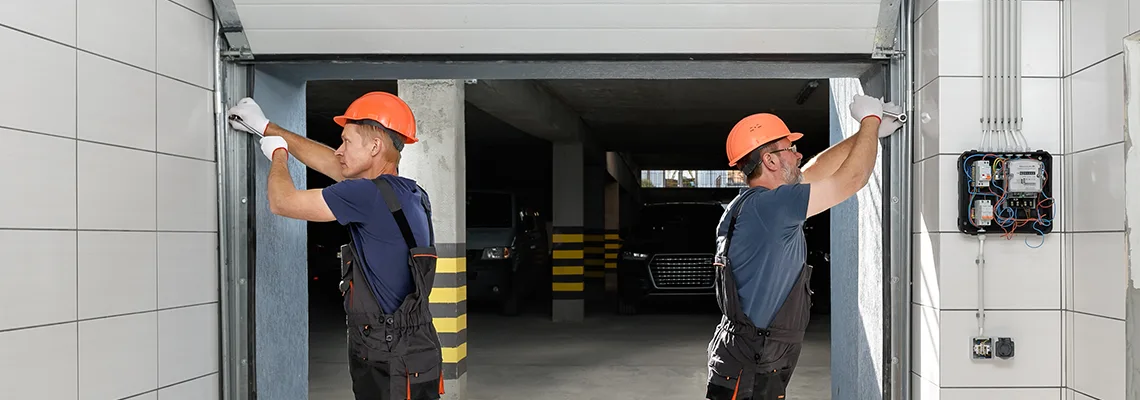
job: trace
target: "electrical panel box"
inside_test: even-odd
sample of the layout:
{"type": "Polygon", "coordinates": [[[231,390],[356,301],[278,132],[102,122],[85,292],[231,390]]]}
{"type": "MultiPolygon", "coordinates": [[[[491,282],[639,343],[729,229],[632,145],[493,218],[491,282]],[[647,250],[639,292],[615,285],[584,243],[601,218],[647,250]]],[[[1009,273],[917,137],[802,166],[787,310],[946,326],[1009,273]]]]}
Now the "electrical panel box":
{"type": "Polygon", "coordinates": [[[964,234],[975,235],[982,233],[1025,234],[1045,235],[1051,233],[1056,211],[1052,194],[1052,156],[1045,151],[1025,152],[989,152],[967,151],[958,158],[958,189],[959,194],[958,221],[959,230],[964,234]]]}

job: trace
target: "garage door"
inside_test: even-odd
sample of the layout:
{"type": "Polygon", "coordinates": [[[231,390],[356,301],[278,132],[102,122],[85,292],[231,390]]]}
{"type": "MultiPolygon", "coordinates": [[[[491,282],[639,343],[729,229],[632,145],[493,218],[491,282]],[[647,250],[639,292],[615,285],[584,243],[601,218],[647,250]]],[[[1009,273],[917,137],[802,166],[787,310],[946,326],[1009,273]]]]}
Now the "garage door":
{"type": "Polygon", "coordinates": [[[232,2],[254,55],[343,54],[696,54],[723,53],[800,54],[871,54],[882,0],[568,0],[559,1],[489,0],[218,0],[214,2],[232,2]]]}

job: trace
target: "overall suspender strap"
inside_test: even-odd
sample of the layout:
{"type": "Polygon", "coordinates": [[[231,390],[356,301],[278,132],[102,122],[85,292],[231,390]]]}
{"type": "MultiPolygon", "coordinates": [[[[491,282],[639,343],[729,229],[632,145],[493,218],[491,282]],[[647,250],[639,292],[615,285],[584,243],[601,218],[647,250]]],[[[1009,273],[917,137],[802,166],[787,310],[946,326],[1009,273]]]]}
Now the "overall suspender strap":
{"type": "Polygon", "coordinates": [[[394,218],[402,234],[409,249],[418,247],[409,223],[405,215],[398,197],[391,185],[386,179],[378,178],[373,180],[394,218]]]}

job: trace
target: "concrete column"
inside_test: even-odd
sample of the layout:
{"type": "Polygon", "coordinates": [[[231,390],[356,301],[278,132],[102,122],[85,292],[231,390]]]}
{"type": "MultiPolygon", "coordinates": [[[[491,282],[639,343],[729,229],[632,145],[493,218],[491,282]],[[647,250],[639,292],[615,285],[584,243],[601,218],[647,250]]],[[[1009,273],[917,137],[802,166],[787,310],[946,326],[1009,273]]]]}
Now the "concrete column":
{"type": "Polygon", "coordinates": [[[605,240],[605,185],[608,180],[608,173],[604,164],[589,163],[585,167],[586,177],[583,190],[584,200],[584,221],[586,229],[586,235],[584,240],[585,288],[587,299],[593,303],[604,300],[605,274],[605,256],[604,252],[605,240]]]}
{"type": "Polygon", "coordinates": [[[416,117],[419,142],[405,147],[400,164],[400,174],[418,182],[430,196],[435,238],[438,257],[434,286],[429,299],[434,324],[441,340],[444,365],[445,399],[463,399],[466,395],[466,360],[467,350],[466,311],[465,205],[465,149],[464,84],[458,80],[399,80],[398,95],[408,103],[416,117]]]}
{"type": "Polygon", "coordinates": [[[611,181],[606,184],[604,197],[605,201],[605,225],[604,250],[605,286],[606,292],[617,292],[617,263],[621,248],[621,244],[619,231],[620,227],[620,217],[621,195],[620,184],[616,181],[611,181]]]}
{"type": "MultiPolygon", "coordinates": [[[[287,400],[308,398],[308,314],[307,225],[305,221],[277,216],[270,212],[266,188],[270,163],[260,153],[260,149],[254,149],[255,154],[248,155],[254,166],[252,198],[256,224],[249,234],[254,244],[252,251],[255,261],[252,273],[252,292],[255,349],[256,383],[260,397],[287,400]]],[[[284,128],[302,135],[306,134],[305,80],[281,73],[272,68],[258,66],[254,72],[255,89],[253,96],[265,112],[267,118],[284,128]]],[[[288,165],[292,180],[298,189],[306,189],[306,167],[291,156],[288,165]]]]}
{"type": "Polygon", "coordinates": [[[584,160],[583,144],[579,142],[555,142],[552,147],[553,175],[553,217],[554,223],[552,271],[552,319],[556,322],[581,322],[584,318],[584,272],[585,268],[584,255],[584,160]]]}

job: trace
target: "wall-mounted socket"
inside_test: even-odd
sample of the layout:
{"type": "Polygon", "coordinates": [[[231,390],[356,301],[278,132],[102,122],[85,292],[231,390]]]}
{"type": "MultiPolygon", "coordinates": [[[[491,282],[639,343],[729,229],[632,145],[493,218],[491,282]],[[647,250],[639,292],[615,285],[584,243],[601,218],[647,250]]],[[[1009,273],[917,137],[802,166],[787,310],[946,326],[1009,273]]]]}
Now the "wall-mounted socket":
{"type": "Polygon", "coordinates": [[[973,359],[993,359],[993,350],[992,339],[988,337],[974,337],[971,341],[971,350],[973,359]]]}
{"type": "Polygon", "coordinates": [[[1014,342],[1012,338],[1004,337],[999,337],[996,342],[994,346],[994,351],[998,357],[1004,359],[1008,359],[1014,356],[1014,342]]]}

